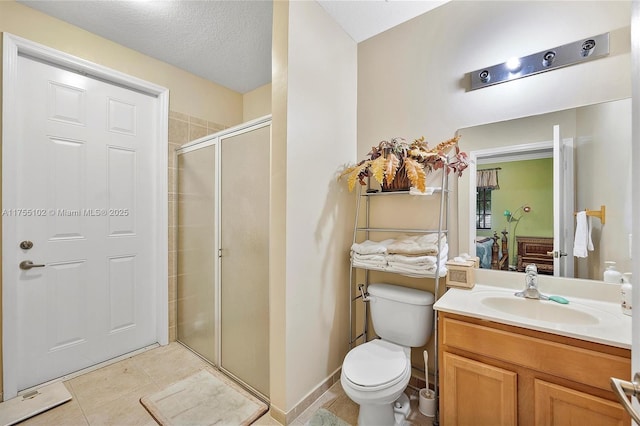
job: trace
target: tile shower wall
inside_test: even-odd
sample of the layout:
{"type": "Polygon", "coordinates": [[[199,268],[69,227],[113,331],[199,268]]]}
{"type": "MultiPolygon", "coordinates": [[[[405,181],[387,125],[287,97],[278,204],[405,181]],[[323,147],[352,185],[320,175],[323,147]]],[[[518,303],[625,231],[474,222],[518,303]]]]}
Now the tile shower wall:
{"type": "Polygon", "coordinates": [[[170,110],[169,119],[168,140],[169,144],[168,163],[168,186],[169,190],[168,199],[168,220],[169,224],[168,235],[168,286],[169,298],[168,302],[169,322],[169,341],[176,341],[177,310],[176,312],[177,288],[177,205],[178,201],[177,188],[177,172],[176,149],[189,142],[225,129],[230,126],[208,121],[170,110]]]}

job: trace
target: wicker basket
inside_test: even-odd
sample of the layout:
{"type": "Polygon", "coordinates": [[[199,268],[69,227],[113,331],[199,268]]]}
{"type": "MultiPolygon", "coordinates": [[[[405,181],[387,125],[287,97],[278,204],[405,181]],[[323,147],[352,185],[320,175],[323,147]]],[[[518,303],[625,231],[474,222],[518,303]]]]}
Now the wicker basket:
{"type": "Polygon", "coordinates": [[[404,165],[397,170],[395,177],[391,183],[387,185],[386,178],[383,182],[381,186],[381,191],[384,192],[407,191],[410,189],[410,181],[407,175],[404,165]]]}

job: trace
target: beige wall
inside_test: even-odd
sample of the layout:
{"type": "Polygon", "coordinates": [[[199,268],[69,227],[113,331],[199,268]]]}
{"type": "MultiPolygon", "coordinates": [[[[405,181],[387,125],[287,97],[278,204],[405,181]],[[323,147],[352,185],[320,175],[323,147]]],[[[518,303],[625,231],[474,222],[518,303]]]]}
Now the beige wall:
{"type": "Polygon", "coordinates": [[[274,154],[285,156],[272,162],[272,203],[272,241],[272,258],[285,253],[285,259],[273,259],[271,266],[272,306],[272,342],[271,396],[272,412],[285,413],[288,421],[300,412],[308,398],[339,379],[335,373],[348,349],[348,248],[352,230],[353,197],[336,178],[341,165],[355,160],[356,120],[356,44],[316,2],[276,2],[274,6],[273,143],[274,154]]]}
{"type": "Polygon", "coordinates": [[[286,379],[287,369],[286,346],[287,339],[286,332],[287,319],[286,278],[286,242],[287,168],[287,119],[288,75],[289,1],[274,1],[273,10],[272,86],[272,137],[271,150],[270,233],[269,251],[270,313],[270,409],[271,416],[281,423],[286,424],[287,403],[286,398],[286,379]]]}
{"type": "Polygon", "coordinates": [[[616,261],[619,272],[632,272],[632,263],[629,254],[629,236],[632,232],[632,216],[631,193],[632,189],[631,136],[631,99],[617,101],[580,108],[576,120],[576,162],[576,210],[591,209],[598,210],[602,204],[606,206],[606,224],[602,225],[598,219],[592,218],[594,250],[586,259],[576,259],[576,276],[581,277],[602,280],[605,268],[604,261],[616,261]],[[614,166],[608,165],[609,160],[614,166]]]}
{"type": "MultiPolygon", "coordinates": [[[[363,158],[373,144],[396,135],[409,139],[424,136],[433,145],[452,136],[456,129],[629,97],[631,92],[629,45],[630,1],[573,2],[505,1],[454,1],[358,44],[358,158],[363,158]],[[469,72],[501,62],[512,56],[521,56],[608,31],[612,31],[611,54],[605,58],[473,91],[467,91],[469,72]]],[[[457,198],[454,192],[451,205],[450,257],[467,248],[458,249],[458,214],[457,198]]],[[[433,282],[392,277],[399,283],[433,289],[433,282]]],[[[473,150],[462,138],[460,145],[463,150],[473,150]]],[[[413,361],[421,365],[420,358],[414,350],[413,361]]],[[[460,206],[461,212],[469,206],[460,206]]]]}
{"type": "Polygon", "coordinates": [[[245,122],[271,114],[271,100],[272,86],[271,84],[267,84],[244,94],[243,97],[243,122],[245,122]]]}
{"type": "Polygon", "coordinates": [[[352,236],[353,197],[336,177],[341,165],[354,159],[356,134],[357,45],[316,2],[290,2],[289,29],[287,168],[287,376],[287,408],[296,404],[320,382],[331,376],[341,365],[348,346],[348,289],[348,246],[352,236]]]}

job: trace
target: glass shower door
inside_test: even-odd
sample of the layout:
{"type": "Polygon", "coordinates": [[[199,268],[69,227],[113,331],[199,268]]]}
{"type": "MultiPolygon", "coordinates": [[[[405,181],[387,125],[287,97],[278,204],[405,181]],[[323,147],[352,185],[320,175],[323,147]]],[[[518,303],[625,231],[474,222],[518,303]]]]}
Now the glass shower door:
{"type": "Polygon", "coordinates": [[[217,258],[215,252],[216,231],[215,212],[216,166],[216,145],[212,145],[178,154],[178,208],[177,217],[178,221],[177,244],[178,255],[177,300],[177,339],[213,364],[217,364],[217,344],[215,327],[216,323],[215,309],[216,305],[215,279],[217,258]]]}
{"type": "Polygon", "coordinates": [[[221,326],[221,353],[220,364],[221,368],[263,395],[269,397],[269,183],[270,125],[221,139],[221,189],[220,194],[221,218],[221,288],[220,292],[221,326]]]}

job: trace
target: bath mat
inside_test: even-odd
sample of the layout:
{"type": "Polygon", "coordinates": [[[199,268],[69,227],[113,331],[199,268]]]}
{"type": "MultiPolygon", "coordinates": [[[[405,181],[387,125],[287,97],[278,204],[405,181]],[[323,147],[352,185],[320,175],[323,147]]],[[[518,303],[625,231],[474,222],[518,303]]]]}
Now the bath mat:
{"type": "Polygon", "coordinates": [[[37,389],[37,390],[14,398],[4,402],[0,403],[0,425],[5,426],[12,425],[62,404],[71,400],[72,396],[62,382],[56,382],[37,389]]]}
{"type": "Polygon", "coordinates": [[[206,369],[170,385],[158,392],[143,397],[139,400],[159,424],[163,426],[215,425],[249,425],[267,411],[267,405],[251,395],[222,374],[212,370],[206,369]]]}
{"type": "Polygon", "coordinates": [[[333,413],[323,408],[320,408],[315,412],[311,418],[304,426],[349,426],[351,425],[338,417],[333,413]]]}

